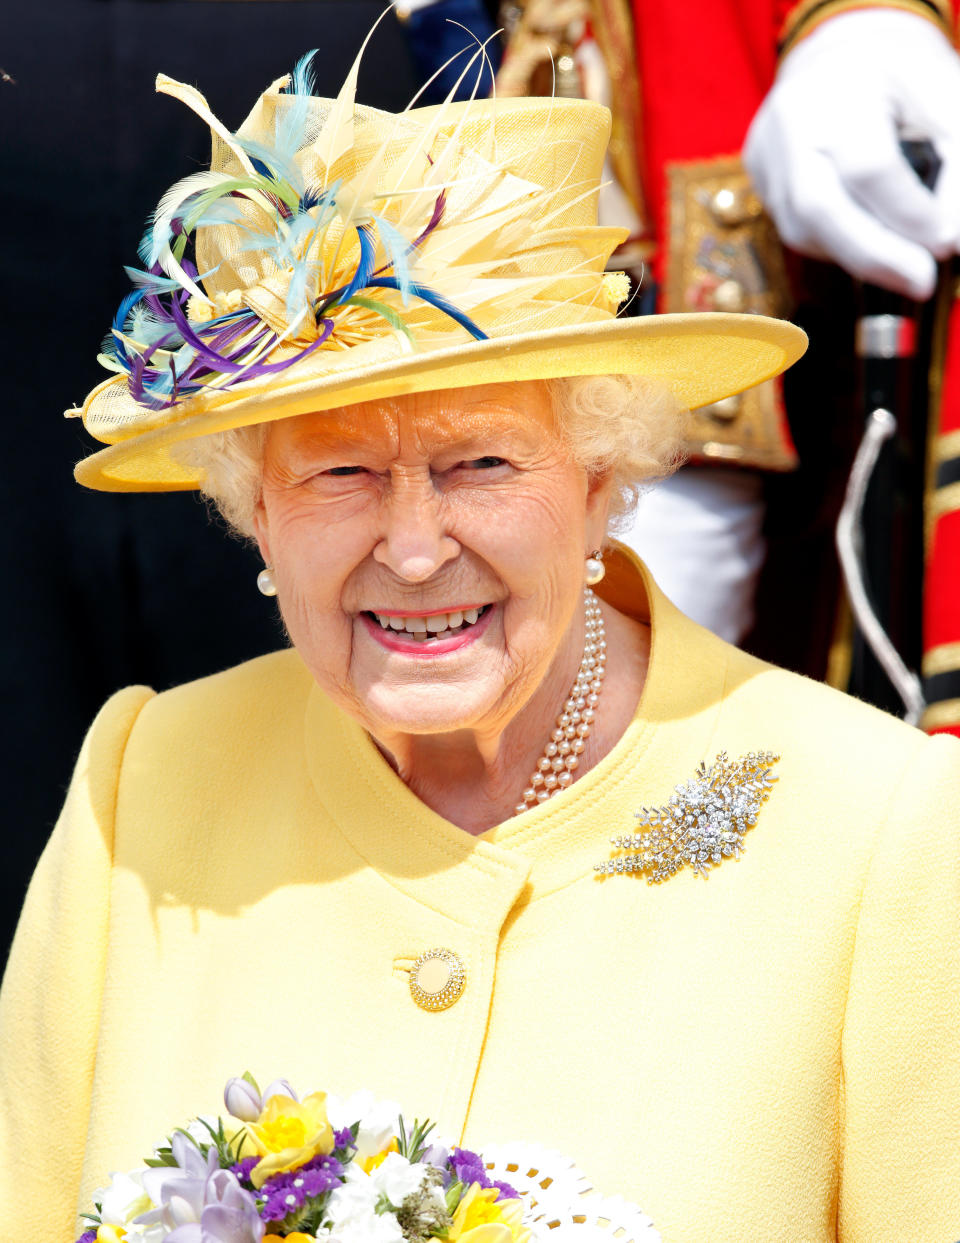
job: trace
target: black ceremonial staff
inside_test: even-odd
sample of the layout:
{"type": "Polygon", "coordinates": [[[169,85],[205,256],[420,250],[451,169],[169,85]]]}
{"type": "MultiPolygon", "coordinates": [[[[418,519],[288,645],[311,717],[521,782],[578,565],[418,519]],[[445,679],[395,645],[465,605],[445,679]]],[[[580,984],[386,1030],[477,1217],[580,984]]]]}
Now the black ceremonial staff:
{"type": "MultiPolygon", "coordinates": [[[[915,672],[921,661],[924,540],[923,521],[929,366],[935,299],[922,304],[874,285],[861,286],[862,313],[856,323],[856,350],[860,363],[860,388],[865,416],[864,434],[855,458],[837,528],[837,547],[854,622],[848,691],[917,725],[924,709],[922,686],[915,672]]],[[[929,141],[903,139],[900,148],[923,184],[934,187],[941,161],[929,141]]]]}

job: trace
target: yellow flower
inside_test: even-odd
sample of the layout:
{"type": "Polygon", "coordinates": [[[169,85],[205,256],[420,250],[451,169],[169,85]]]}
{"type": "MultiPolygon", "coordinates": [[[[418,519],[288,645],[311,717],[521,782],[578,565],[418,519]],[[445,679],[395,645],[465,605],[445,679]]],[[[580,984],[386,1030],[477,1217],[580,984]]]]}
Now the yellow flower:
{"type": "Polygon", "coordinates": [[[235,1138],[236,1144],[244,1134],[261,1159],[251,1172],[251,1181],[258,1190],[271,1175],[298,1168],[319,1155],[328,1155],[334,1149],[334,1135],[325,1110],[326,1093],[314,1093],[299,1102],[286,1095],[274,1095],[269,1098],[256,1122],[249,1123],[235,1138]]]}
{"type": "Polygon", "coordinates": [[[528,1243],[530,1232],[522,1223],[523,1205],[519,1199],[497,1199],[499,1193],[496,1188],[482,1189],[478,1183],[472,1183],[454,1213],[452,1224],[446,1236],[448,1243],[528,1243]]]}
{"type": "Polygon", "coordinates": [[[383,1163],[386,1158],[390,1153],[399,1151],[399,1147],[397,1139],[393,1138],[387,1146],[380,1152],[372,1156],[355,1158],[355,1163],[362,1169],[364,1173],[370,1174],[383,1163]]]}
{"type": "Polygon", "coordinates": [[[122,1243],[126,1238],[126,1231],[124,1227],[111,1224],[101,1224],[98,1229],[96,1237],[96,1243],[122,1243]]]}
{"type": "Polygon", "coordinates": [[[261,1243],[316,1243],[315,1237],[301,1232],[295,1232],[281,1237],[273,1234],[265,1235],[261,1243]]]}

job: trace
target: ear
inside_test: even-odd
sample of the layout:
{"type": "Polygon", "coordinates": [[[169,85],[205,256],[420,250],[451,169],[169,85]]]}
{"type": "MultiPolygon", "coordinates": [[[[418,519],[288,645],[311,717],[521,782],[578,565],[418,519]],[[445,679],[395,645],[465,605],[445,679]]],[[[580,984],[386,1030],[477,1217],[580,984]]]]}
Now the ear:
{"type": "Polygon", "coordinates": [[[271,566],[273,563],[270,551],[269,534],[269,524],[268,519],[261,495],[258,499],[252,515],[252,524],[256,541],[265,566],[271,566]]]}
{"type": "Polygon", "coordinates": [[[595,549],[602,549],[606,534],[613,487],[613,471],[609,469],[587,475],[587,485],[585,532],[588,552],[595,549]]]}

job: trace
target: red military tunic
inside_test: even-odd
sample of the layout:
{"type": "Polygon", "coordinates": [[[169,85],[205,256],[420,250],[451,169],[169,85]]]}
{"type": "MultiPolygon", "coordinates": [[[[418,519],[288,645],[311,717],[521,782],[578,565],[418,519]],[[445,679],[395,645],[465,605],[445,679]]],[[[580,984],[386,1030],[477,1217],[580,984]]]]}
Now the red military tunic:
{"type": "MultiPolygon", "coordinates": [[[[701,176],[708,163],[740,151],[751,121],[773,81],[780,55],[824,19],[857,7],[897,7],[938,22],[948,35],[954,31],[959,0],[905,0],[871,6],[851,0],[787,2],[783,0],[688,0],[680,6],[656,0],[631,0],[640,109],[636,129],[647,222],[654,245],[652,261],[668,310],[688,309],[676,302],[685,292],[671,269],[678,263],[676,239],[671,237],[672,188],[685,167],[699,165],[701,176]]],[[[940,353],[933,370],[929,450],[929,481],[925,503],[927,554],[923,608],[925,691],[929,706],[922,724],[931,732],[951,732],[960,736],[960,305],[952,288],[944,291],[940,353]]]]}

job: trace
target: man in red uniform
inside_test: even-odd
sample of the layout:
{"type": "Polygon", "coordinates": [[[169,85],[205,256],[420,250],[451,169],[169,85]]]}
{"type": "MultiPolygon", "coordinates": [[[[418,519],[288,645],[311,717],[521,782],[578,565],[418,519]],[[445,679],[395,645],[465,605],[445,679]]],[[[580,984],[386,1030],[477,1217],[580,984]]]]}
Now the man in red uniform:
{"type": "MultiPolygon", "coordinates": [[[[960,61],[952,46],[954,13],[948,0],[800,0],[688,0],[681,5],[652,0],[530,0],[514,7],[515,26],[497,85],[508,93],[567,88],[564,75],[576,65],[584,88],[613,109],[612,170],[633,214],[634,237],[624,267],[642,255],[654,278],[659,311],[711,309],[782,314],[789,312],[789,294],[779,242],[739,158],[744,147],[751,175],[785,242],[806,254],[833,260],[856,276],[921,299],[932,294],[938,259],[955,252],[960,241],[960,61]],[[933,141],[944,164],[934,192],[924,189],[902,157],[897,140],[902,128],[933,141]],[[603,73],[592,67],[591,46],[602,52],[603,73]],[[553,58],[553,73],[534,77],[553,58]]],[[[696,463],[643,500],[634,527],[625,534],[680,606],[735,642],[749,629],[754,584],[762,558],[763,498],[759,471],[791,470],[797,462],[776,386],[770,385],[695,414],[689,447],[696,463]]],[[[936,422],[946,436],[935,456],[947,464],[934,499],[926,608],[926,672],[939,698],[960,656],[960,517],[952,521],[948,502],[960,488],[960,337],[955,333],[956,366],[948,365],[936,422]]],[[[927,727],[960,729],[960,677],[957,672],[952,704],[928,712],[927,727]]]]}

